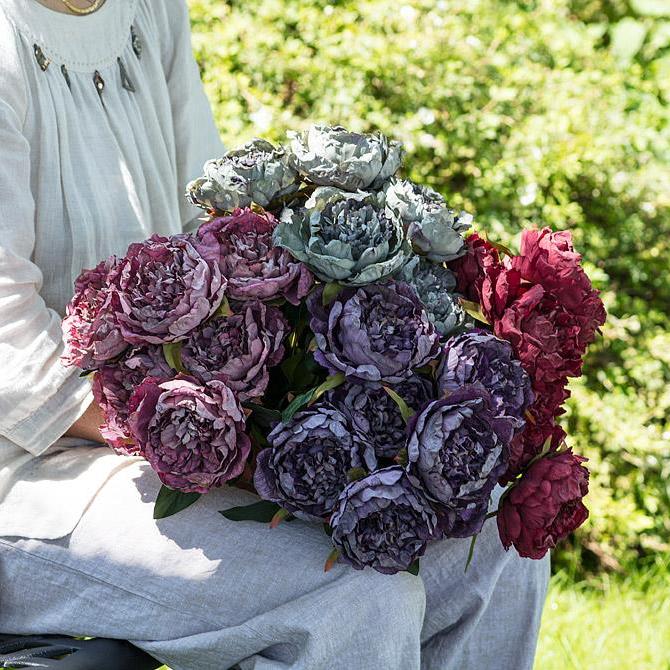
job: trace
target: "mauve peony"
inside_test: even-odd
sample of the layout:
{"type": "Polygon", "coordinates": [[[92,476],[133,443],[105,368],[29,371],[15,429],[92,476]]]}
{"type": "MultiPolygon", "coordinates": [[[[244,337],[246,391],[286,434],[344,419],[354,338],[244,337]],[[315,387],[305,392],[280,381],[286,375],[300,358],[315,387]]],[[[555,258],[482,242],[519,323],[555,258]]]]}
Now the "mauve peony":
{"type": "Polygon", "coordinates": [[[109,274],[117,266],[117,258],[111,257],[92,269],[84,270],[76,280],[74,296],[66,307],[66,313],[62,326],[65,347],[61,360],[67,365],[76,366],[86,370],[96,369],[107,360],[118,355],[127,347],[115,319],[112,306],[113,298],[109,291],[109,274]]]}
{"type": "Polygon", "coordinates": [[[190,333],[180,349],[180,359],[186,370],[204,383],[216,378],[222,379],[237,395],[241,401],[262,396],[267,388],[269,377],[268,368],[277,364],[282,360],[284,353],[282,342],[290,326],[279,309],[263,304],[259,300],[233,304],[234,313],[230,316],[215,316],[190,333]]]}
{"type": "Polygon", "coordinates": [[[426,364],[439,354],[439,337],[428,317],[414,289],[405,283],[391,281],[383,284],[373,284],[365,287],[344,289],[327,305],[323,306],[323,287],[318,287],[309,297],[307,302],[311,317],[310,325],[315,335],[317,348],[314,359],[333,373],[343,372],[350,379],[365,382],[399,383],[411,376],[413,370],[426,364]]]}
{"type": "Polygon", "coordinates": [[[261,214],[249,209],[237,209],[229,216],[214,219],[199,228],[197,235],[204,245],[220,249],[220,270],[228,280],[227,295],[236,300],[271,300],[283,297],[296,306],[308,293],[313,283],[313,277],[305,265],[293,259],[290,253],[273,243],[272,238],[277,222],[269,211],[261,214]]]}
{"type": "Polygon", "coordinates": [[[439,394],[446,395],[457,390],[466,384],[481,383],[489,393],[497,416],[510,418],[517,432],[525,425],[525,412],[533,400],[533,393],[531,389],[531,380],[519,361],[515,359],[511,344],[479,329],[475,329],[449,339],[444,346],[441,362],[437,374],[439,394]]]}
{"type": "Polygon", "coordinates": [[[448,398],[429,402],[409,420],[407,445],[409,462],[408,469],[422,484],[426,493],[442,507],[443,532],[447,536],[466,536],[480,531],[486,512],[486,504],[498,479],[507,467],[507,446],[512,436],[509,420],[496,418],[489,394],[481,385],[470,385],[453,392],[448,398]]]}
{"type": "Polygon", "coordinates": [[[104,422],[100,429],[102,435],[114,450],[122,454],[137,454],[139,449],[132,438],[129,423],[129,400],[135,389],[149,376],[163,380],[173,377],[175,373],[166,362],[161,346],[156,345],[131,346],[114,362],[102,366],[95,374],[92,387],[94,396],[103,413],[104,422]]]}
{"type": "MultiPolygon", "coordinates": [[[[405,445],[406,439],[406,425],[397,404],[381,386],[356,383],[352,384],[346,383],[329,392],[327,397],[333,405],[349,417],[356,428],[373,446],[377,457],[394,458],[405,445]]],[[[432,385],[427,379],[414,375],[392,389],[404,400],[411,409],[417,410],[434,397],[432,385]]]]}
{"type": "Polygon", "coordinates": [[[128,403],[132,413],[129,423],[141,452],[166,486],[185,492],[203,493],[239,476],[243,472],[251,447],[250,439],[245,433],[245,415],[234,393],[224,382],[216,379],[202,386],[193,377],[179,376],[172,380],[162,382],[153,378],[146,379],[136,390],[128,403]]]}
{"type": "Polygon", "coordinates": [[[226,286],[226,281],[219,269],[220,250],[211,245],[206,248],[192,235],[176,235],[168,238],[156,235],[143,242],[131,244],[125,257],[120,260],[110,277],[111,289],[115,301],[116,315],[123,336],[128,342],[136,344],[152,343],[157,344],[184,339],[188,333],[212,315],[221,304],[226,286]]]}
{"type": "Polygon", "coordinates": [[[521,556],[539,560],[562,539],[581,525],[588,518],[588,510],[581,501],[588,492],[589,472],[582,464],[586,459],[567,450],[550,454],[534,463],[517,483],[502,498],[497,517],[498,528],[501,540],[506,549],[513,545],[521,556]]]}
{"type": "Polygon", "coordinates": [[[374,469],[377,464],[372,446],[355,430],[346,416],[327,403],[322,403],[297,413],[287,424],[279,423],[268,436],[270,447],[263,450],[258,454],[254,483],[256,490],[263,499],[275,502],[298,517],[306,519],[322,519],[330,514],[340,493],[348,482],[347,473],[353,468],[374,469]]]}
{"type": "Polygon", "coordinates": [[[330,521],[333,530],[332,541],[339,550],[340,559],[357,569],[369,567],[386,574],[393,574],[407,569],[424,553],[427,543],[435,537],[437,518],[428,500],[415,481],[401,467],[393,466],[377,471],[349,484],[342,492],[330,521]]]}

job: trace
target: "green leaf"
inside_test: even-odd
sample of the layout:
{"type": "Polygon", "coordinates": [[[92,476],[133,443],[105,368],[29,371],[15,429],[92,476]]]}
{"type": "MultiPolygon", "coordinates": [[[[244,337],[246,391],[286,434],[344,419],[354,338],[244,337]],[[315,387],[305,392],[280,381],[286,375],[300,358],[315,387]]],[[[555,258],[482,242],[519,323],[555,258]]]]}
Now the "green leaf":
{"type": "Polygon", "coordinates": [[[162,346],[165,359],[168,365],[177,372],[186,373],[187,371],[181,361],[180,353],[182,345],[182,342],[173,342],[169,343],[164,343],[162,346]]]}
{"type": "Polygon", "coordinates": [[[415,412],[411,409],[400,395],[392,389],[386,386],[383,386],[385,391],[394,401],[398,406],[403,420],[407,423],[411,417],[415,412]]]}
{"type": "Polygon", "coordinates": [[[475,302],[469,301],[463,298],[459,298],[459,302],[462,307],[469,315],[475,319],[488,325],[490,325],[490,323],[486,317],[482,314],[481,308],[479,304],[475,302]]]}
{"type": "Polygon", "coordinates": [[[398,464],[404,467],[408,464],[409,460],[408,455],[408,451],[406,447],[402,447],[397,453],[393,460],[398,464]]]}
{"type": "Polygon", "coordinates": [[[264,523],[270,523],[281,507],[275,503],[268,501],[262,500],[249,505],[233,507],[219,512],[227,519],[233,521],[252,521],[264,523]]]}
{"type": "Polygon", "coordinates": [[[478,533],[472,536],[467,559],[465,567],[463,572],[467,572],[473,558],[474,554],[475,545],[478,537],[478,533]]]}
{"type": "Polygon", "coordinates": [[[626,17],[614,25],[611,31],[611,48],[614,55],[617,59],[624,63],[628,63],[634,58],[641,48],[646,37],[647,29],[643,23],[630,17],[626,17]]]}
{"type": "Polygon", "coordinates": [[[297,396],[290,403],[283,411],[281,415],[281,419],[283,423],[288,423],[301,408],[307,405],[312,398],[317,388],[313,388],[304,393],[297,396]]]}
{"type": "Polygon", "coordinates": [[[407,572],[408,572],[413,575],[417,576],[419,575],[420,567],[420,561],[421,560],[417,559],[407,568],[407,572]]]}
{"type": "Polygon", "coordinates": [[[310,401],[310,403],[314,402],[326,392],[335,388],[343,384],[346,378],[344,374],[341,372],[330,376],[314,390],[314,395],[310,401]]]}
{"type": "Polygon", "coordinates": [[[367,471],[361,467],[353,467],[347,471],[346,476],[348,482],[352,482],[361,479],[367,475],[367,471]]]}
{"type": "Polygon", "coordinates": [[[223,300],[217,309],[212,315],[212,317],[228,317],[234,314],[226,297],[224,296],[223,300]]]}
{"type": "Polygon", "coordinates": [[[172,489],[163,485],[160,490],[154,505],[153,519],[161,519],[171,516],[185,509],[198,500],[202,495],[198,493],[186,493],[172,489]]]}
{"type": "Polygon", "coordinates": [[[506,246],[498,242],[494,241],[487,237],[485,237],[487,243],[497,250],[500,254],[505,255],[512,258],[515,254],[506,246]]]}
{"type": "Polygon", "coordinates": [[[329,283],[324,286],[322,297],[322,304],[324,307],[330,304],[335,299],[338,294],[343,288],[341,284],[337,283],[329,283]]]}
{"type": "Polygon", "coordinates": [[[670,17],[670,3],[666,0],[630,0],[631,8],[638,14],[642,16],[646,16],[661,17],[666,16],[670,17]]]}
{"type": "Polygon", "coordinates": [[[281,420],[281,413],[277,410],[269,408],[254,402],[246,401],[241,404],[245,408],[251,410],[251,418],[260,426],[264,428],[273,428],[275,424],[281,420]]]}

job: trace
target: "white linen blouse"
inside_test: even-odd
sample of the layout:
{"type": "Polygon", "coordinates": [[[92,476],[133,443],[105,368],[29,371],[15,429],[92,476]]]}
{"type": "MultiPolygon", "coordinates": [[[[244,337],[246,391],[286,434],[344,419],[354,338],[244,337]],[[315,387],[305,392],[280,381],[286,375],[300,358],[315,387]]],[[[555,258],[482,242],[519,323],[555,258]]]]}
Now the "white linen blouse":
{"type": "Polygon", "coordinates": [[[32,0],[0,0],[0,534],[51,539],[70,533],[88,504],[111,473],[131,462],[106,448],[61,437],[91,402],[90,382],[61,364],[62,344],[60,322],[77,274],[112,254],[122,254],[129,244],[155,233],[170,234],[180,231],[199,214],[183,197],[185,183],[199,174],[205,160],[222,154],[223,150],[192,54],[187,7],[184,0],[108,0],[98,12],[82,17],[57,13],[32,0]]]}

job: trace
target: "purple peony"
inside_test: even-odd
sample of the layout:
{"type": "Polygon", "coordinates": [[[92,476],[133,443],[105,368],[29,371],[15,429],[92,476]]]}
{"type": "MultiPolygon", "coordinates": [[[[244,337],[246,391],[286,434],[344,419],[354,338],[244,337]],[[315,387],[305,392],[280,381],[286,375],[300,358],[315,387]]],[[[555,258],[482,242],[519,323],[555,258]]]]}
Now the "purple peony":
{"type": "Polygon", "coordinates": [[[66,309],[66,315],[62,324],[65,347],[62,359],[66,365],[76,366],[86,370],[96,369],[107,360],[116,356],[126,348],[127,344],[124,340],[115,319],[112,307],[113,298],[110,294],[108,280],[110,272],[117,266],[116,257],[111,257],[92,269],[84,270],[75,281],[75,292],[66,309]]]}
{"type": "Polygon", "coordinates": [[[489,394],[479,385],[470,385],[453,392],[448,398],[430,402],[410,419],[408,426],[408,470],[421,481],[427,494],[439,504],[442,528],[446,536],[468,536],[480,531],[486,512],[486,504],[498,478],[507,468],[507,446],[513,434],[508,420],[496,418],[489,394]]]}
{"type": "Polygon", "coordinates": [[[296,305],[306,296],[313,284],[313,277],[305,265],[293,259],[289,252],[273,244],[272,235],[277,223],[273,215],[268,212],[260,214],[250,209],[236,209],[232,215],[215,219],[201,226],[196,235],[206,245],[221,249],[220,269],[228,281],[227,295],[236,300],[270,300],[282,297],[296,305]]]}
{"type": "Polygon", "coordinates": [[[339,495],[348,482],[347,473],[353,468],[375,469],[376,465],[374,450],[354,429],[345,415],[325,403],[300,412],[287,424],[279,423],[267,438],[271,447],[260,451],[253,483],[261,498],[277,503],[297,516],[308,519],[322,519],[330,514],[339,495]]]}
{"type": "Polygon", "coordinates": [[[517,431],[525,426],[524,413],[533,401],[530,378],[514,355],[511,344],[481,330],[474,330],[453,337],[446,342],[437,375],[439,393],[446,396],[467,384],[481,383],[490,394],[496,415],[509,417],[517,431]]]}
{"type": "Polygon", "coordinates": [[[289,325],[279,309],[256,301],[234,304],[235,313],[230,316],[217,316],[207,321],[191,333],[183,343],[180,352],[181,362],[188,371],[202,382],[207,382],[216,377],[222,379],[243,400],[262,396],[268,384],[269,376],[268,368],[279,363],[284,356],[283,339],[289,329],[289,325]]]}
{"type": "Polygon", "coordinates": [[[221,274],[218,263],[220,252],[212,245],[202,246],[193,235],[176,235],[169,238],[154,235],[144,242],[131,244],[124,259],[120,260],[110,277],[113,296],[118,301],[115,305],[117,319],[123,336],[128,342],[139,344],[150,343],[157,344],[184,339],[188,333],[212,315],[221,304],[226,286],[226,280],[221,274]]]}
{"type": "MultiPolygon", "coordinates": [[[[328,394],[329,401],[342,412],[348,416],[357,429],[373,446],[378,457],[392,458],[396,456],[399,450],[405,446],[406,438],[406,425],[397,404],[385,390],[378,385],[374,385],[354,383],[341,385],[328,394]]],[[[393,388],[403,399],[411,409],[417,410],[434,397],[432,385],[429,381],[414,374],[413,376],[393,388]]]]}
{"type": "Polygon", "coordinates": [[[103,366],[96,372],[93,382],[93,394],[104,415],[104,424],[99,428],[105,439],[116,452],[123,454],[139,453],[139,449],[132,438],[129,423],[129,400],[134,390],[138,386],[148,377],[163,379],[171,378],[175,374],[164,358],[162,347],[155,345],[129,347],[120,358],[109,364],[103,366]]]}
{"type": "Polygon", "coordinates": [[[312,317],[310,323],[315,336],[317,348],[313,358],[333,373],[342,372],[352,380],[396,384],[410,377],[413,370],[424,365],[439,354],[439,338],[414,289],[404,282],[391,282],[343,289],[330,304],[323,306],[323,287],[319,287],[309,296],[307,304],[312,317]]]}
{"type": "Polygon", "coordinates": [[[340,559],[358,569],[368,566],[382,573],[391,574],[408,569],[424,552],[428,541],[434,538],[437,524],[437,518],[427,498],[401,466],[395,466],[381,469],[349,484],[340,496],[330,522],[333,531],[332,542],[340,550],[340,559]]]}
{"type": "Polygon", "coordinates": [[[185,492],[204,493],[240,475],[243,471],[250,452],[250,439],[245,433],[245,415],[232,390],[221,380],[213,380],[202,387],[191,377],[179,376],[172,380],[164,381],[148,378],[136,390],[129,403],[132,414],[129,423],[141,452],[166,486],[185,492]]]}

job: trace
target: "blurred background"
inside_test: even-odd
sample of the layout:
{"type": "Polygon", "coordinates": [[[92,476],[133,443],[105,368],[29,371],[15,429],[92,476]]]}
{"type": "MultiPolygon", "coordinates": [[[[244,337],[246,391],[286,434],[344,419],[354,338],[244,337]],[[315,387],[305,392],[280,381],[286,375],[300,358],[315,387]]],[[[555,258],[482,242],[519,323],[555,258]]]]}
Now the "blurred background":
{"type": "Polygon", "coordinates": [[[190,0],[196,54],[222,136],[231,149],[256,135],[280,142],[286,130],[314,121],[341,124],[358,131],[377,129],[405,142],[407,175],[443,193],[452,206],[473,212],[478,229],[514,248],[520,229],[537,224],[571,230],[594,284],[600,289],[610,316],[603,335],[591,349],[583,378],[574,383],[565,422],[574,450],[589,456],[592,472],[589,522],[553,555],[554,573],[542,627],[537,669],[670,670],[670,159],[670,0],[293,0],[190,0]]]}

